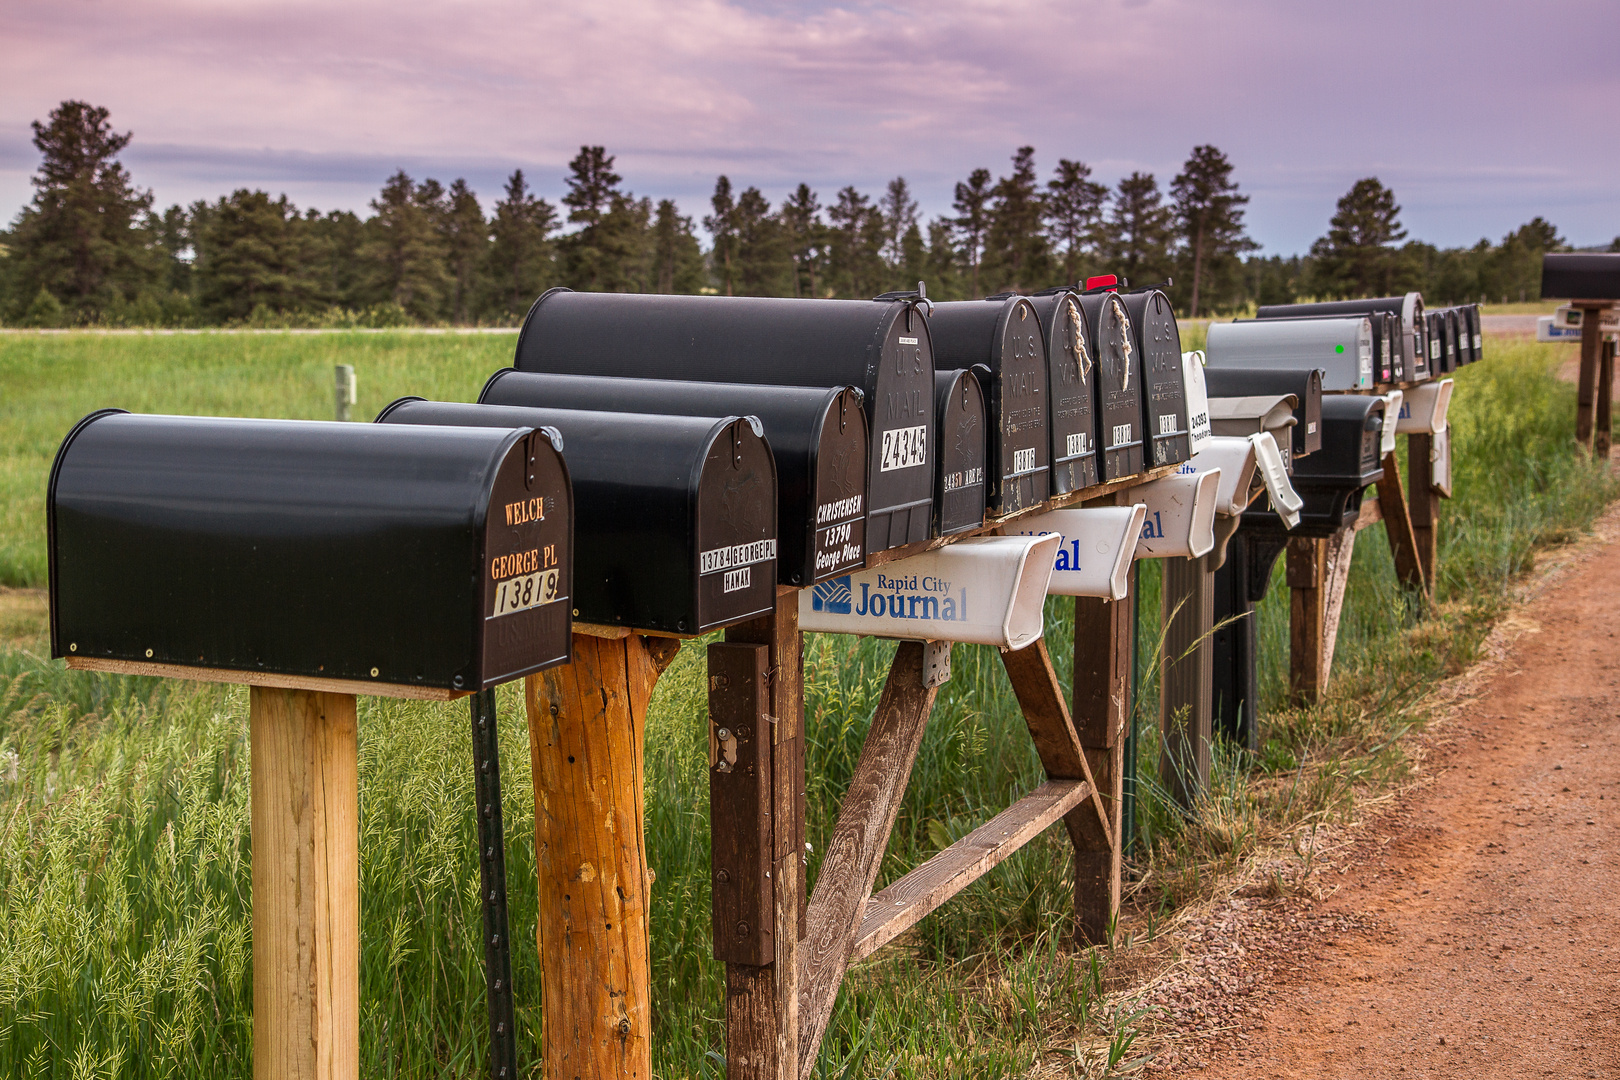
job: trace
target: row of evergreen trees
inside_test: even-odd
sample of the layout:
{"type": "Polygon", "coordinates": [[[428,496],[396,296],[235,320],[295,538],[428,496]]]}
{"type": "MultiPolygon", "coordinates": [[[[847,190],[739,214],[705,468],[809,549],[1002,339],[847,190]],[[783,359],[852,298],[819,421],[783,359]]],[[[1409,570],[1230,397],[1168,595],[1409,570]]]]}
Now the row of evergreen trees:
{"type": "Polygon", "coordinates": [[[350,211],[299,210],[286,197],[242,189],[222,198],[158,211],[117,159],[131,137],[113,132],[106,109],[69,100],[32,128],[42,159],[33,200],[0,237],[0,320],[12,325],[119,325],[513,323],[545,288],[862,298],[924,280],[935,299],[1039,288],[1111,271],[1140,284],[1173,279],[1172,297],[1187,314],[1216,313],[1306,296],[1364,295],[1417,287],[1436,302],[1534,299],[1538,290],[1540,254],[1564,242],[1539,216],[1496,244],[1444,251],[1406,238],[1393,193],[1374,179],[1361,180],[1340,200],[1328,232],[1301,258],[1258,257],[1243,224],[1246,203],[1226,156],[1214,146],[1197,146],[1165,192],[1152,174],[1135,172],[1111,189],[1095,181],[1083,161],[1063,159],[1043,182],[1031,146],[1018,149],[1004,177],[979,168],[955,186],[952,213],[924,222],[905,178],[896,177],[878,198],[846,186],[828,203],[803,183],[775,207],[756,186],[739,191],[721,175],[701,223],[712,243],[704,249],[695,222],[668,199],[654,201],[625,189],[612,157],[600,146],[584,146],[570,164],[561,207],[535,195],[521,169],[513,172],[489,217],[466,181],[415,180],[400,170],[383,185],[365,219],[350,211]]]}

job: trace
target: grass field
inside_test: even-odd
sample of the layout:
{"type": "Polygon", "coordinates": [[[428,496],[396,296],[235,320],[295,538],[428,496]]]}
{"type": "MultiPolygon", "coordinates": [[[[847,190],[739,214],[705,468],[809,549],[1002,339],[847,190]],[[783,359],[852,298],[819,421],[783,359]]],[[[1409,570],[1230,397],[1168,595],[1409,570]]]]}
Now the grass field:
{"type": "MultiPolygon", "coordinates": [[[[0,1076],[245,1076],[251,1043],[246,698],[244,691],[74,673],[46,660],[39,594],[0,590],[0,1076]]],[[[1313,823],[1353,813],[1356,798],[1401,780],[1408,767],[1397,735],[1423,721],[1422,695],[1435,679],[1465,666],[1536,549],[1574,537],[1616,493],[1615,482],[1572,451],[1573,390],[1551,374],[1570,347],[1490,343],[1487,362],[1461,371],[1454,401],[1456,496],[1443,510],[1439,606],[1422,621],[1397,589],[1381,525],[1359,538],[1330,699],[1314,710],[1285,710],[1287,590],[1277,583],[1261,608],[1265,747],[1256,760],[1223,754],[1211,794],[1186,818],[1155,797],[1157,566],[1142,564],[1141,838],[1124,926],[1139,939],[1179,905],[1205,895],[1255,851],[1313,823]]],[[[1068,860],[1060,830],[1045,836],[850,977],[822,1053],[822,1076],[946,1077],[1021,1074],[1038,1060],[1087,1076],[1135,1064],[1152,1022],[1124,1006],[1130,948],[1076,952],[1067,942],[1068,860]]],[[[512,348],[510,336],[395,334],[115,336],[6,334],[0,346],[0,582],[37,589],[43,582],[43,485],[58,439],[81,414],[106,404],[147,411],[329,417],[332,363],[356,365],[365,417],[399,394],[469,400],[512,348]]],[[[482,984],[470,747],[465,708],[361,698],[363,1075],[472,1078],[482,1071],[482,984]]],[[[701,642],[691,644],[661,681],[647,729],[647,828],[652,888],[656,1068],[665,1077],[719,1076],[723,1052],[720,971],[709,952],[706,750],[701,642]]],[[[934,714],[881,879],[890,880],[983,821],[1038,779],[1039,769],[994,651],[962,647],[934,714]]],[[[852,771],[893,645],[817,635],[806,645],[811,841],[821,851],[852,771]]],[[[500,695],[521,1061],[539,1067],[532,797],[520,703],[511,686],[500,695]]],[[[1047,641],[1067,684],[1073,608],[1050,602],[1047,641]]]]}

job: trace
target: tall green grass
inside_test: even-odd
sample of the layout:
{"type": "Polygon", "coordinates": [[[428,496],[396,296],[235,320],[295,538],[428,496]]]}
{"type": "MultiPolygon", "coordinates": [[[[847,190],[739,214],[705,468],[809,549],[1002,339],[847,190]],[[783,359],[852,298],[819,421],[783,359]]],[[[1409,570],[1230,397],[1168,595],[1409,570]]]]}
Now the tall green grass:
{"type": "MultiPolygon", "coordinates": [[[[242,1076],[251,1046],[246,696],[242,691],[70,672],[42,659],[38,640],[0,651],[0,1076],[242,1076]]],[[[1155,797],[1157,568],[1143,567],[1141,641],[1142,903],[1173,907],[1290,824],[1347,809],[1355,793],[1396,777],[1404,766],[1391,734],[1420,719],[1415,700],[1433,679],[1464,664],[1536,547],[1577,534],[1615,493],[1614,481],[1578,458],[1569,445],[1573,392],[1550,375],[1557,348],[1493,345],[1488,363],[1462,371],[1455,403],[1457,498],[1443,506],[1440,608],[1424,620],[1395,588],[1381,527],[1362,533],[1356,551],[1331,700],[1315,711],[1285,710],[1287,592],[1279,579],[1261,609],[1266,748],[1257,760],[1221,753],[1211,794],[1190,818],[1155,797]]],[[[850,975],[822,1050],[823,1076],[1005,1076],[1054,1059],[1096,1069],[1128,1053],[1135,1019],[1112,1004],[1114,953],[1075,954],[1062,940],[1072,908],[1066,838],[1054,829],[850,975]]],[[[367,1076],[474,1076],[483,1069],[482,982],[470,740],[465,707],[361,699],[362,1067],[367,1076]]],[[[90,407],[325,417],[332,362],[355,362],[368,410],[403,392],[467,400],[510,350],[509,338],[381,335],[0,338],[7,424],[0,443],[0,473],[9,485],[0,549],[10,581],[37,582],[43,476],[62,430],[90,407]]],[[[648,722],[645,764],[657,1074],[667,1077],[718,1075],[724,1052],[721,972],[710,955],[704,642],[688,643],[660,683],[648,722]]],[[[995,651],[960,646],[925,739],[879,881],[886,883],[993,815],[1039,778],[1039,767],[995,651]]],[[[894,645],[876,641],[813,635],[806,649],[812,879],[855,763],[894,645]]],[[[520,1059],[537,1069],[540,1024],[532,802],[525,726],[513,687],[500,695],[520,1059]]],[[[1047,642],[1066,686],[1072,650],[1071,604],[1049,602],[1047,642]]]]}

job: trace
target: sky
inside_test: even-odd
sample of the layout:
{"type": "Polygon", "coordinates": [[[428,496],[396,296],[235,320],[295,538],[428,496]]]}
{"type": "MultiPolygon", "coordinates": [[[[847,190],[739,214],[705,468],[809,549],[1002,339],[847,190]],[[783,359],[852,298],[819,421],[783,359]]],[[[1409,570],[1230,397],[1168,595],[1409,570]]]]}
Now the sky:
{"type": "Polygon", "coordinates": [[[70,97],[109,108],[114,129],[134,133],[122,160],[159,206],[217,197],[240,186],[287,194],[297,205],[362,212],[390,173],[469,181],[488,207],[517,167],[542,196],[559,198],[568,162],[583,143],[605,145],[630,191],[677,202],[700,221],[718,173],[778,201],[802,180],[829,202],[848,183],[876,196],[895,175],[907,177],[926,217],[948,213],[955,183],[980,166],[1004,176],[1015,148],[1032,144],[1043,181],[1061,157],[1085,161],[1105,184],[1142,169],[1167,185],[1196,144],[1225,150],[1249,203],[1248,230],[1267,254],[1301,253],[1325,230],[1335,202],[1358,177],[1376,176],[1395,191],[1411,236],[1449,247],[1496,239],[1539,214],[1577,245],[1605,244],[1620,233],[1620,4],[1613,0],[1337,0],[943,0],[829,4],[790,0],[625,0],[621,2],[519,3],[512,0],[8,0],[0,9],[0,216],[9,221],[33,195],[29,180],[39,161],[29,125],[70,97]]]}

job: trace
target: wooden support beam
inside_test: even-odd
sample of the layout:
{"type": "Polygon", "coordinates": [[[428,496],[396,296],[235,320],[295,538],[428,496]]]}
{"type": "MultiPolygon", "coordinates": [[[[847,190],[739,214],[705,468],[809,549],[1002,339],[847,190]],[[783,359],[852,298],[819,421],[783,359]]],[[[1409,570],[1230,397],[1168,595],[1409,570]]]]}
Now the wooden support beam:
{"type": "Polygon", "coordinates": [[[1213,734],[1213,658],[1210,633],[1213,622],[1214,598],[1213,575],[1207,570],[1205,559],[1162,559],[1163,577],[1164,660],[1161,681],[1161,779],[1179,806],[1188,807],[1208,785],[1213,734]]]}
{"type": "Polygon", "coordinates": [[[1612,396],[1616,342],[1606,341],[1602,343],[1595,400],[1595,415],[1593,448],[1594,456],[1605,461],[1609,458],[1612,444],[1612,396]]]}
{"type": "Polygon", "coordinates": [[[871,893],[937,691],[924,685],[924,648],[921,642],[905,641],[900,643],[821,867],[807,913],[807,933],[802,945],[799,996],[799,1077],[809,1080],[840,986],[851,957],[859,920],[871,893]]]}
{"type": "MultiPolygon", "coordinates": [[[[729,962],[726,967],[726,1063],[729,1080],[794,1080],[799,1070],[800,943],[805,923],[805,753],[803,731],[802,636],[798,628],[798,589],[779,588],[775,615],[727,629],[725,648],[764,647],[767,675],[765,731],[769,734],[769,777],[758,789],[765,801],[754,810],[768,837],[773,953],[760,964],[729,962]]],[[[711,803],[711,835],[718,840],[725,830],[711,803]]]]}
{"type": "Polygon", "coordinates": [[[1080,742],[1046,645],[1042,638],[1024,649],[1001,652],[1003,662],[1048,779],[1084,779],[1092,790],[1091,805],[1096,813],[1088,814],[1078,807],[1074,816],[1065,819],[1077,850],[1092,850],[1098,842],[1112,846],[1111,808],[1097,788],[1085,750],[1080,742]]]}
{"type": "Polygon", "coordinates": [[[1070,779],[1045,782],[1012,806],[870,898],[855,937],[851,962],[868,956],[918,922],[1071,811],[1078,810],[1091,794],[1090,785],[1085,781],[1070,779]]]}
{"type": "Polygon", "coordinates": [[[1576,304],[1583,310],[1582,331],[1577,394],[1576,441],[1583,448],[1592,451],[1595,431],[1602,348],[1601,316],[1607,304],[1576,304]]]}
{"type": "Polygon", "coordinates": [[[1408,477],[1407,494],[1410,520],[1418,559],[1422,567],[1422,578],[1431,594],[1436,584],[1437,532],[1439,497],[1432,487],[1432,468],[1433,436],[1425,434],[1412,434],[1407,437],[1408,477]]]}
{"type": "Polygon", "coordinates": [[[526,699],[534,780],[536,851],[539,885],[538,937],[543,981],[543,1075],[554,1080],[651,1080],[651,1022],[647,915],[649,880],[643,825],[643,749],[647,708],[658,677],[672,659],[679,644],[635,635],[613,639],[575,634],[572,663],[526,678],[526,699]]]}
{"type": "Polygon", "coordinates": [[[356,703],[353,695],[255,686],[250,691],[253,1004],[253,1074],[256,1080],[354,1080],[358,1077],[359,991],[359,847],[356,703]]]}
{"type": "Polygon", "coordinates": [[[1354,527],[1343,528],[1331,538],[1291,538],[1287,551],[1287,578],[1291,593],[1290,646],[1290,691],[1294,704],[1314,705],[1326,691],[1356,533],[1354,527]]]}
{"type": "Polygon", "coordinates": [[[1098,598],[1076,597],[1074,609],[1073,723],[1097,789],[1107,806],[1110,829],[1085,835],[1083,849],[1077,841],[1074,903],[1078,936],[1083,942],[1108,943],[1120,900],[1122,848],[1116,841],[1123,836],[1121,810],[1123,795],[1125,730],[1131,716],[1132,642],[1134,623],[1130,598],[1112,603],[1098,598]]]}
{"type": "Polygon", "coordinates": [[[1383,459],[1383,478],[1377,485],[1378,498],[1376,504],[1368,503],[1363,506],[1376,505],[1384,522],[1397,574],[1404,587],[1419,589],[1426,597],[1430,592],[1431,585],[1424,565],[1419,556],[1419,549],[1406,493],[1402,484],[1397,455],[1390,451],[1383,459]]]}

